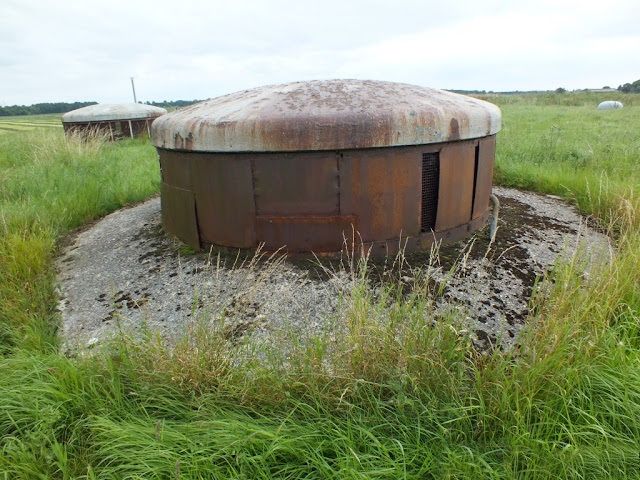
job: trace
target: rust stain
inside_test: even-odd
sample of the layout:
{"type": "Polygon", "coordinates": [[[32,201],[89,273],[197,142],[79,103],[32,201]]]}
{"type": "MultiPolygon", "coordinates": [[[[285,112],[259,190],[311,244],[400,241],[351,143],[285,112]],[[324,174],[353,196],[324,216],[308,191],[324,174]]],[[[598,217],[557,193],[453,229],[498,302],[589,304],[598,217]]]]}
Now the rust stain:
{"type": "Polygon", "coordinates": [[[276,250],[282,248],[290,252],[306,252],[313,251],[318,253],[340,251],[344,238],[350,238],[353,230],[358,228],[357,218],[352,215],[329,215],[325,216],[313,215],[279,216],[270,216],[258,215],[256,219],[257,236],[268,250],[276,250]]]}
{"type": "Polygon", "coordinates": [[[446,230],[466,224],[471,220],[474,185],[475,157],[475,142],[452,142],[444,146],[440,152],[440,177],[438,195],[438,207],[435,231],[446,230]]]}
{"type": "Polygon", "coordinates": [[[495,135],[479,141],[478,146],[479,150],[478,159],[478,163],[472,217],[474,219],[483,215],[489,208],[490,199],[492,188],[493,171],[495,156],[495,135]]]}
{"type": "Polygon", "coordinates": [[[460,129],[458,121],[456,118],[452,118],[450,122],[449,130],[449,134],[448,136],[449,140],[458,140],[460,137],[460,129]]]}
{"type": "Polygon", "coordinates": [[[163,222],[167,231],[192,244],[197,236],[202,243],[253,249],[263,243],[272,250],[284,246],[288,252],[336,252],[342,249],[345,236],[350,239],[353,229],[357,230],[360,239],[368,245],[387,245],[385,252],[393,250],[401,238],[410,239],[408,249],[420,249],[434,238],[456,239],[481,227],[487,214],[495,149],[495,136],[477,140],[404,147],[347,150],[331,152],[269,153],[200,153],[159,149],[162,181],[163,222]],[[434,233],[422,232],[423,156],[426,152],[439,155],[438,200],[434,233]],[[185,191],[193,198],[193,218],[187,199],[185,191]],[[170,218],[174,216],[193,219],[194,226],[187,222],[170,218]],[[479,148],[478,168],[476,173],[476,144],[479,148]]]}
{"type": "Polygon", "coordinates": [[[408,239],[408,250],[424,248],[435,238],[457,239],[481,227],[487,217],[495,149],[495,133],[500,127],[500,111],[491,104],[451,93],[404,84],[354,80],[335,80],[274,85],[227,95],[173,112],[155,120],[151,126],[153,142],[158,147],[162,178],[163,223],[168,231],[193,244],[196,237],[200,243],[252,249],[264,243],[268,249],[286,248],[290,252],[334,252],[342,250],[344,237],[350,238],[354,228],[359,234],[358,239],[383,254],[397,248],[401,238],[408,239]],[[428,232],[423,232],[423,211],[433,213],[428,232]]]}
{"type": "Polygon", "coordinates": [[[500,127],[500,111],[494,104],[444,91],[400,83],[359,80],[326,80],[273,85],[229,94],[175,111],[161,117],[152,124],[153,143],[158,147],[214,152],[275,152],[313,150],[337,150],[439,143],[453,139],[470,139],[497,133],[500,127]],[[182,141],[191,134],[193,138],[188,142],[182,141]]]}

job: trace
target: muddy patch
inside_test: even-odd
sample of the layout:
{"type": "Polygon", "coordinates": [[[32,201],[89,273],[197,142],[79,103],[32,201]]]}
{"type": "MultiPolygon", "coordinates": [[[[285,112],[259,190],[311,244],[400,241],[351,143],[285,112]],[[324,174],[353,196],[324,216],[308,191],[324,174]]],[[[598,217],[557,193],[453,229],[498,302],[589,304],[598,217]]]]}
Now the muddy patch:
{"type": "MultiPolygon", "coordinates": [[[[156,198],[134,207],[115,212],[72,238],[57,261],[63,348],[68,353],[90,348],[121,331],[131,332],[152,331],[171,341],[180,337],[198,320],[222,322],[224,335],[232,342],[249,335],[277,336],[284,332],[303,338],[339,328],[343,314],[340,299],[347,295],[351,284],[348,271],[329,276],[316,260],[257,257],[245,252],[220,250],[197,254],[163,234],[160,224],[160,201],[156,198]]],[[[462,318],[480,348],[496,344],[509,345],[515,340],[528,314],[528,302],[535,284],[561,255],[573,255],[578,245],[582,245],[581,255],[611,255],[608,238],[589,227],[589,222],[565,203],[555,198],[509,189],[495,188],[502,205],[496,239],[491,245],[485,228],[467,241],[441,247],[437,258],[426,253],[407,256],[399,272],[389,268],[389,262],[374,261],[370,267],[371,282],[383,283],[391,270],[395,279],[404,279],[408,290],[417,274],[426,272],[436,287],[436,314],[453,311],[462,318]]],[[[337,271],[335,262],[327,261],[329,268],[337,271]]]]}

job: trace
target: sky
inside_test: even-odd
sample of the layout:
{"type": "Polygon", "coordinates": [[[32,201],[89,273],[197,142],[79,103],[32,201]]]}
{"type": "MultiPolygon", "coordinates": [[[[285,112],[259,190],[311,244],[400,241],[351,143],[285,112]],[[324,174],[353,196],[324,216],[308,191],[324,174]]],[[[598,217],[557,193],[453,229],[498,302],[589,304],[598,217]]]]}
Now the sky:
{"type": "Polygon", "coordinates": [[[640,0],[522,1],[486,0],[436,1],[400,0],[370,1],[348,0],[272,0],[268,1],[122,0],[0,0],[0,105],[64,101],[132,102],[130,76],[135,78],[138,101],[203,99],[261,85],[313,79],[352,78],[396,81],[438,88],[497,91],[597,88],[631,82],[640,78],[640,0]]]}

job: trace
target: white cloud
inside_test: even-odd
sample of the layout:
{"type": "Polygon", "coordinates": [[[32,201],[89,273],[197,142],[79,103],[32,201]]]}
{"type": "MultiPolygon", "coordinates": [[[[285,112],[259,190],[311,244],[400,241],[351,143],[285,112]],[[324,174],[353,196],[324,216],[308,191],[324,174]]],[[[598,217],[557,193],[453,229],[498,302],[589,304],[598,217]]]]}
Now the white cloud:
{"type": "Polygon", "coordinates": [[[338,1],[308,2],[288,0],[235,2],[221,1],[84,1],[4,0],[0,8],[0,104],[79,100],[130,101],[129,76],[135,76],[139,99],[148,100],[204,98],[263,84],[314,78],[370,78],[401,81],[439,87],[495,90],[573,88],[613,86],[640,78],[640,69],[634,60],[640,50],[640,32],[636,26],[640,13],[640,1],[620,0],[605,4],[593,1],[553,1],[521,2],[465,0],[451,4],[432,1],[338,1]]]}

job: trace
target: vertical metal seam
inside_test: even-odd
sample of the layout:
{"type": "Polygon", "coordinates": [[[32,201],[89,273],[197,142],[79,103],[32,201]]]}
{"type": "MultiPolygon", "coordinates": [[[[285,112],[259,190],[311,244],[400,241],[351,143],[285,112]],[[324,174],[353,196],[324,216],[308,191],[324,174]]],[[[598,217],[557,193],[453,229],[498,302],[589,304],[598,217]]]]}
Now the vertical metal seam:
{"type": "Polygon", "coordinates": [[[193,198],[193,203],[195,223],[195,227],[196,233],[198,240],[198,249],[202,248],[203,243],[200,226],[198,212],[198,207],[195,194],[192,190],[190,192],[193,198]]]}
{"type": "Polygon", "coordinates": [[[472,193],[471,212],[470,210],[469,220],[473,219],[473,215],[474,213],[476,196],[477,182],[479,163],[479,152],[480,146],[479,142],[475,144],[474,161],[474,173],[472,193]]]}
{"type": "Polygon", "coordinates": [[[256,187],[255,164],[255,158],[252,157],[249,162],[250,163],[252,190],[254,209],[254,217],[253,221],[254,225],[255,243],[259,245],[259,241],[257,237],[258,228],[257,221],[258,211],[257,198],[256,187]]]}
{"type": "Polygon", "coordinates": [[[341,202],[341,180],[340,161],[343,157],[343,154],[341,152],[337,152],[336,158],[337,172],[337,213],[342,215],[341,202]]]}

